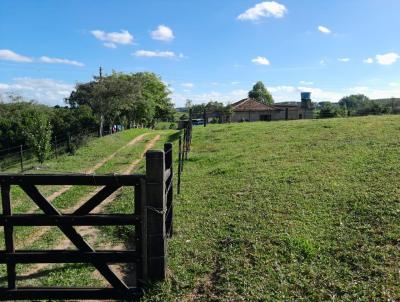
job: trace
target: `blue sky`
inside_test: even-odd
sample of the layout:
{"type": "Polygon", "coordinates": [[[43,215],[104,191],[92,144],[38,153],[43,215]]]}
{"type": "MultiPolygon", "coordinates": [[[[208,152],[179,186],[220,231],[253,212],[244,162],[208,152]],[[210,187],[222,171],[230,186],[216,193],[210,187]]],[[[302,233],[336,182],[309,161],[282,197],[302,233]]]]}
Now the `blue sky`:
{"type": "Polygon", "coordinates": [[[354,93],[364,93],[373,98],[400,96],[400,17],[400,1],[396,0],[280,0],[276,1],[232,0],[150,0],[146,1],[32,0],[0,0],[0,94],[15,92],[48,104],[61,104],[77,82],[89,81],[101,65],[107,74],[113,70],[127,72],[154,71],[171,87],[173,101],[180,107],[188,98],[197,103],[214,100],[232,103],[242,98],[256,81],[262,80],[272,93],[276,101],[295,101],[299,99],[299,91],[306,90],[313,92],[313,101],[338,101],[342,96],[354,93]]]}

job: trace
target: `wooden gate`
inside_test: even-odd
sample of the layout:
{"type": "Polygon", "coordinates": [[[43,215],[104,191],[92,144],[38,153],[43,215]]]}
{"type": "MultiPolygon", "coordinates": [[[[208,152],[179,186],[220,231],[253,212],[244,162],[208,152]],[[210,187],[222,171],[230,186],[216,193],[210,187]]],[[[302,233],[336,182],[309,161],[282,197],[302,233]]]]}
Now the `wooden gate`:
{"type": "Polygon", "coordinates": [[[173,193],[172,144],[166,143],[163,151],[151,150],[146,153],[146,174],[122,175],[64,175],[0,174],[1,195],[3,212],[0,216],[0,226],[4,227],[5,250],[0,251],[0,263],[7,265],[7,276],[8,286],[0,289],[0,300],[61,299],[118,299],[133,300],[141,295],[144,283],[165,279],[166,264],[167,236],[172,236],[173,193]],[[87,263],[93,265],[111,286],[104,288],[64,288],[18,287],[15,267],[19,263],[87,263]],[[57,226],[75,246],[77,250],[14,250],[14,226],[57,226]],[[135,249],[119,251],[111,250],[95,250],[77,231],[73,226],[107,226],[135,225],[135,249]],[[50,203],[37,189],[38,185],[98,186],[103,188],[71,214],[63,214],[50,203]],[[134,207],[131,214],[90,214],[93,210],[112,194],[124,186],[134,187],[134,207]],[[12,214],[11,186],[19,186],[41,210],[44,214],[12,214]],[[108,264],[135,263],[136,286],[130,287],[111,270],[108,264]]]}

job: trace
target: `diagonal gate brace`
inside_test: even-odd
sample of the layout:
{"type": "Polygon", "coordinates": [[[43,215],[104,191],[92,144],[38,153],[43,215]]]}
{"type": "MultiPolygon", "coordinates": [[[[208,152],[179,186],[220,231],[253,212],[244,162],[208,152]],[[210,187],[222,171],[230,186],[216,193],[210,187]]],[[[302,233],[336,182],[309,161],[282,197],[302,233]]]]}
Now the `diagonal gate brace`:
{"type": "MultiPolygon", "coordinates": [[[[34,185],[24,184],[20,184],[20,186],[26,193],[39,207],[45,214],[50,215],[54,215],[63,216],[39,191],[34,185]]],[[[128,286],[121,280],[117,277],[107,264],[102,262],[93,260],[91,263],[103,276],[113,287],[117,289],[128,290],[128,286]]],[[[78,249],[84,252],[96,252],[83,238],[75,229],[73,226],[59,225],[60,230],[65,234],[78,249]]],[[[106,186],[88,201],[87,203],[95,198],[95,202],[92,200],[93,204],[98,204],[101,202],[100,197],[105,196],[105,199],[109,195],[113,193],[118,187],[112,185],[112,189],[106,186]],[[109,193],[106,197],[105,191],[109,193]]]]}

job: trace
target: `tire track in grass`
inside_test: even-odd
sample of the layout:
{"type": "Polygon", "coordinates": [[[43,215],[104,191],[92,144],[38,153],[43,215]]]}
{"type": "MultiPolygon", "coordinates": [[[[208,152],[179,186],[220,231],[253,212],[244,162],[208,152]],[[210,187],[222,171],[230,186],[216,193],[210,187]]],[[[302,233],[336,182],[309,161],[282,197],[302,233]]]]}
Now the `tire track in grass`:
{"type": "MultiPolygon", "coordinates": [[[[156,142],[160,139],[160,135],[158,135],[145,145],[144,150],[138,159],[134,160],[121,174],[130,174],[137,166],[144,157],[147,151],[155,146],[156,142]]],[[[38,274],[40,271],[49,266],[49,264],[42,263],[44,264],[37,264],[33,266],[27,271],[19,275],[24,278],[29,278],[29,276],[38,274]]],[[[85,227],[76,227],[77,231],[83,236],[87,236],[95,238],[98,230],[91,227],[83,226],[85,227]]],[[[104,207],[115,199],[118,195],[121,189],[120,188],[106,199],[100,205],[94,209],[91,213],[99,213],[104,207]]],[[[83,204],[91,197],[97,193],[102,188],[98,188],[92,192],[84,197],[74,206],[67,210],[69,212],[73,211],[83,204]]],[[[67,249],[73,246],[68,238],[64,238],[53,250],[58,250],[67,249]]],[[[99,273],[95,274],[96,278],[101,275],[99,273]]],[[[120,276],[121,274],[116,272],[116,274],[120,276]]],[[[119,247],[123,249],[123,246],[119,247]]],[[[46,231],[50,229],[49,227],[46,231]]]]}
{"type": "MultiPolygon", "coordinates": [[[[87,174],[91,174],[95,172],[112,159],[120,152],[126,148],[131,147],[140,142],[150,133],[144,133],[136,137],[126,144],[113,153],[108,156],[99,162],[91,168],[85,171],[87,174]]],[[[44,227],[39,229],[34,233],[29,236],[23,243],[23,247],[29,246],[31,245],[40,238],[47,232],[52,228],[50,227],[44,227]]],[[[63,188],[52,194],[46,199],[51,202],[63,194],[70,190],[74,186],[64,186],[63,188]]],[[[31,214],[35,212],[36,208],[29,210],[27,214],[31,214]]],[[[101,188],[98,191],[92,192],[89,198],[99,191],[101,188]]],[[[82,198],[79,203],[82,203],[82,198]]]]}
{"type": "MultiPolygon", "coordinates": [[[[96,165],[89,169],[84,171],[83,173],[87,174],[91,174],[93,173],[101,167],[107,162],[111,160],[113,158],[120,152],[124,149],[128,147],[130,147],[143,140],[146,135],[149,133],[145,133],[138,136],[137,136],[125,145],[121,147],[116,151],[105,158],[96,164],[96,165]]],[[[64,187],[57,191],[53,193],[48,197],[46,198],[50,201],[52,201],[61,195],[69,190],[72,186],[64,186],[64,187]]]]}

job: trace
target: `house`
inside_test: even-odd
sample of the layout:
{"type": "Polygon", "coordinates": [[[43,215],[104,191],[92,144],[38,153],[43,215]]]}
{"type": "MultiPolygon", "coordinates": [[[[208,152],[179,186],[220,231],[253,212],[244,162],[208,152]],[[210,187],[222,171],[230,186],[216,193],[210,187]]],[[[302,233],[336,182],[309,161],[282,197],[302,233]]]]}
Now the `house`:
{"type": "Polygon", "coordinates": [[[297,119],[309,119],[314,117],[314,109],[311,102],[310,93],[302,93],[302,101],[299,103],[280,103],[269,105],[264,104],[254,99],[250,98],[243,99],[231,105],[233,113],[231,120],[234,122],[251,121],[249,122],[258,121],[292,120],[297,119]]]}

